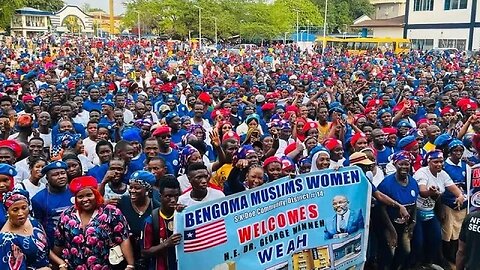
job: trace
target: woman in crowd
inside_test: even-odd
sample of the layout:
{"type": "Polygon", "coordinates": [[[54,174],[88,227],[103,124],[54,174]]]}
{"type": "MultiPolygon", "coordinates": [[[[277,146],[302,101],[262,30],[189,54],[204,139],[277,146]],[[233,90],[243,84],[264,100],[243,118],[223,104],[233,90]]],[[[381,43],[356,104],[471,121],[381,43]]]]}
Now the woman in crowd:
{"type": "Polygon", "coordinates": [[[442,259],[441,249],[441,227],[439,219],[434,210],[438,198],[447,190],[451,192],[455,198],[453,203],[456,208],[461,208],[465,200],[464,194],[455,184],[447,173],[443,170],[444,160],[442,151],[437,149],[427,153],[424,162],[425,167],[421,167],[413,176],[418,183],[419,187],[420,195],[417,200],[417,223],[415,227],[413,242],[418,259],[423,258],[423,262],[428,263],[433,263],[437,265],[444,266],[449,264],[442,259]]]}
{"type": "Polygon", "coordinates": [[[407,259],[411,251],[411,246],[410,244],[412,231],[415,224],[416,208],[416,201],[419,194],[419,189],[417,183],[410,174],[410,168],[414,159],[412,155],[406,151],[399,151],[392,156],[393,163],[396,168],[396,172],[386,177],[378,186],[378,190],[405,207],[408,210],[409,218],[402,217],[400,210],[396,205],[382,205],[384,213],[388,218],[384,220],[385,224],[383,231],[383,238],[378,242],[384,245],[379,247],[379,269],[393,269],[406,268],[408,264],[407,259]],[[396,233],[391,234],[392,231],[396,233]]]}
{"type": "Polygon", "coordinates": [[[30,176],[29,178],[17,183],[16,188],[22,189],[28,192],[30,197],[33,197],[36,193],[45,188],[46,179],[43,183],[41,180],[45,176],[41,172],[42,170],[48,163],[46,159],[42,157],[39,157],[29,162],[30,176]]]}
{"type": "Polygon", "coordinates": [[[133,173],[129,181],[129,194],[122,196],[118,204],[118,208],[121,210],[127,221],[130,235],[130,241],[133,248],[133,253],[135,261],[135,269],[145,269],[147,263],[141,254],[141,247],[140,238],[144,223],[146,218],[151,215],[153,209],[159,207],[159,202],[153,199],[153,187],[156,182],[156,178],[151,172],[141,170],[133,173]]]}
{"type": "MultiPolygon", "coordinates": [[[[16,169],[12,166],[7,164],[1,163],[0,164],[0,200],[4,200],[3,199],[4,194],[14,189],[14,180],[13,178],[17,173],[16,169]]],[[[7,220],[6,218],[7,214],[5,209],[1,204],[0,206],[0,226],[2,226],[7,220]]]]}
{"type": "MultiPolygon", "coordinates": [[[[249,187],[248,176],[251,167],[255,165],[259,165],[259,161],[258,156],[254,149],[251,145],[243,145],[237,152],[234,161],[233,167],[228,177],[224,187],[223,191],[225,195],[229,195],[237,193],[245,190],[249,187]]],[[[263,182],[263,169],[262,171],[262,184],[263,182]]]]}
{"type": "MultiPolygon", "coordinates": [[[[6,270],[29,269],[48,270],[50,264],[47,240],[45,232],[39,222],[34,219],[29,217],[30,202],[28,192],[21,189],[15,189],[3,195],[3,204],[7,210],[8,217],[7,221],[0,231],[0,258],[0,268],[6,270]]],[[[53,254],[50,259],[59,265],[59,270],[64,270],[68,267],[65,262],[53,254]]]]}
{"type": "Polygon", "coordinates": [[[55,232],[55,245],[53,249],[54,253],[68,263],[68,269],[134,269],[134,261],[131,244],[129,238],[128,224],[121,210],[110,204],[104,205],[103,198],[97,189],[97,182],[95,178],[90,176],[83,176],[73,179],[69,186],[70,190],[74,195],[75,204],[62,213],[55,232]],[[125,260],[119,266],[113,267],[109,267],[109,248],[120,249],[124,256],[125,260]]]}
{"type": "Polygon", "coordinates": [[[323,147],[318,147],[317,149],[312,151],[313,155],[312,159],[312,163],[311,172],[314,172],[329,168],[330,166],[330,154],[328,150],[323,147]]]}

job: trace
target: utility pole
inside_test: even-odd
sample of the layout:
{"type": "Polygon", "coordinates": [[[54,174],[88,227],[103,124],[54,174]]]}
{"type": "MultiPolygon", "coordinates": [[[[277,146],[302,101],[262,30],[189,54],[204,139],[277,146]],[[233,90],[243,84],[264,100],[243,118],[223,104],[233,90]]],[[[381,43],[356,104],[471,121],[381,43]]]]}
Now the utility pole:
{"type": "Polygon", "coordinates": [[[322,54],[324,54],[324,52],[326,44],[326,38],[327,22],[327,16],[328,0],[325,0],[325,5],[324,22],[323,36],[322,49],[322,54]]]}
{"type": "Polygon", "coordinates": [[[213,17],[215,26],[215,48],[217,48],[218,44],[218,40],[217,31],[218,33],[217,24],[217,18],[215,17],[213,17]]]}
{"type": "Polygon", "coordinates": [[[202,45],[202,31],[201,22],[202,24],[201,17],[201,12],[202,8],[200,6],[194,5],[197,9],[198,7],[199,13],[199,44],[198,42],[199,46],[199,49],[201,49],[202,45]]]}

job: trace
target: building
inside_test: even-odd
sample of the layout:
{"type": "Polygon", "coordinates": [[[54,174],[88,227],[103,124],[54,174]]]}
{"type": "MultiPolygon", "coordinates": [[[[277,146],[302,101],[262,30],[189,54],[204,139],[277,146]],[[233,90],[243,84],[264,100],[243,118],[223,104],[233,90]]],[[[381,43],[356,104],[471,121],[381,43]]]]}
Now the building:
{"type": "Polygon", "coordinates": [[[480,1],[476,0],[408,0],[406,6],[404,31],[403,36],[412,40],[413,49],[452,48],[456,48],[460,50],[480,50],[480,1]]]}
{"type": "Polygon", "coordinates": [[[399,38],[403,37],[403,27],[405,19],[404,18],[406,4],[406,0],[370,0],[370,2],[374,7],[374,13],[372,17],[364,15],[356,19],[351,28],[362,29],[363,36],[380,37],[384,37],[399,38]]]}
{"type": "Polygon", "coordinates": [[[90,12],[87,14],[94,18],[93,19],[93,23],[96,36],[97,35],[103,35],[103,33],[106,33],[107,35],[112,34],[117,35],[121,33],[122,23],[123,16],[114,16],[114,33],[110,33],[110,15],[107,13],[103,11],[93,11],[95,12],[90,12]]]}
{"type": "Polygon", "coordinates": [[[318,270],[329,269],[331,265],[330,260],[329,251],[327,246],[323,247],[319,247],[305,250],[298,252],[294,254],[292,259],[293,263],[293,270],[318,270]]]}
{"type": "Polygon", "coordinates": [[[16,10],[12,17],[11,24],[11,29],[12,35],[16,36],[31,37],[39,34],[43,34],[47,33],[50,29],[50,24],[49,20],[52,13],[50,12],[40,10],[29,7],[25,7],[16,10]]]}

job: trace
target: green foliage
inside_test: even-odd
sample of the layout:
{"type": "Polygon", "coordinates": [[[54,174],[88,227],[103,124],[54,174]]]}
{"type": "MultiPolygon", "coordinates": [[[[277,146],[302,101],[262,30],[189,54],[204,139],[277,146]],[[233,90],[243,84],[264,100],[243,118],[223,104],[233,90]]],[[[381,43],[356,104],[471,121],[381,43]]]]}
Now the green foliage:
{"type": "MultiPolygon", "coordinates": [[[[138,0],[125,3],[126,11],[123,23],[127,27],[136,28],[139,19],[143,33],[160,34],[166,34],[177,39],[184,39],[191,33],[191,37],[198,37],[199,13],[197,6],[201,7],[202,19],[202,36],[213,40],[215,36],[215,19],[217,23],[217,31],[219,39],[226,39],[233,36],[240,35],[243,39],[252,40],[271,39],[281,37],[287,32],[292,33],[296,31],[298,13],[298,24],[302,30],[307,26],[319,28],[323,27],[323,0],[276,0],[272,5],[260,0],[138,0]]],[[[359,15],[370,12],[371,7],[367,0],[329,0],[328,24],[330,29],[334,29],[345,24],[350,24],[359,15]]]]}
{"type": "Polygon", "coordinates": [[[39,9],[41,10],[54,12],[59,11],[65,4],[63,0],[25,0],[24,2],[24,6],[39,9]]]}
{"type": "Polygon", "coordinates": [[[21,8],[24,4],[24,0],[0,0],[0,10],[1,8],[0,15],[0,28],[5,29],[7,29],[10,25],[11,18],[14,13],[15,9],[21,8]]]}

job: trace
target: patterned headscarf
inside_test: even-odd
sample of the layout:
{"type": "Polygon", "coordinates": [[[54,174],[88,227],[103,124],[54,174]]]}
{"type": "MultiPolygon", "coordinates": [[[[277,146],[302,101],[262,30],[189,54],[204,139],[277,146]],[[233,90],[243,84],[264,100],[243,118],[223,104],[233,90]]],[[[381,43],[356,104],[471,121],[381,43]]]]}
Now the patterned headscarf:
{"type": "Polygon", "coordinates": [[[196,137],[195,132],[196,129],[201,129],[203,131],[204,135],[203,140],[207,139],[206,138],[206,131],[202,125],[198,124],[192,124],[189,129],[188,134],[195,135],[196,137]]]}
{"type": "Polygon", "coordinates": [[[151,192],[153,188],[153,186],[156,182],[156,176],[151,173],[147,171],[141,170],[140,170],[133,173],[130,178],[129,183],[137,183],[146,189],[147,192],[151,192]]]}
{"type": "Polygon", "coordinates": [[[199,152],[196,148],[189,144],[187,144],[182,150],[180,153],[179,158],[180,163],[181,167],[186,168],[188,164],[188,160],[195,152],[199,152]]]}
{"type": "Polygon", "coordinates": [[[7,209],[16,202],[18,201],[25,200],[29,206],[30,204],[29,193],[26,191],[22,189],[14,189],[11,191],[6,193],[3,197],[3,203],[6,209],[7,209]]]}
{"type": "Polygon", "coordinates": [[[393,154],[392,159],[393,163],[395,164],[400,161],[405,160],[409,161],[411,164],[415,159],[411,153],[407,151],[403,150],[401,151],[399,151],[393,154]]]}
{"type": "Polygon", "coordinates": [[[249,154],[255,153],[255,151],[252,145],[248,144],[241,146],[236,154],[237,159],[246,159],[249,154]]]}

